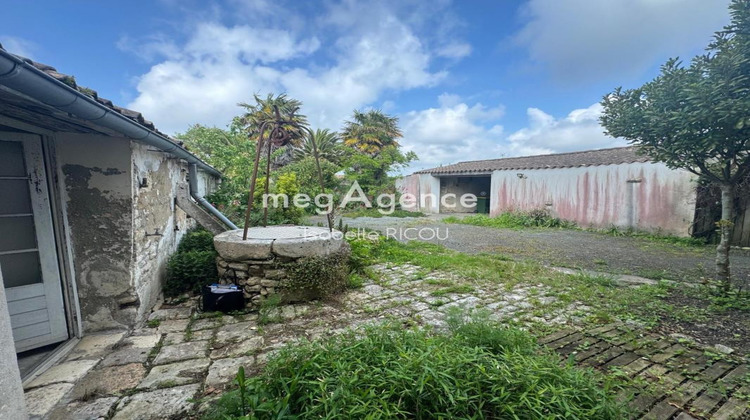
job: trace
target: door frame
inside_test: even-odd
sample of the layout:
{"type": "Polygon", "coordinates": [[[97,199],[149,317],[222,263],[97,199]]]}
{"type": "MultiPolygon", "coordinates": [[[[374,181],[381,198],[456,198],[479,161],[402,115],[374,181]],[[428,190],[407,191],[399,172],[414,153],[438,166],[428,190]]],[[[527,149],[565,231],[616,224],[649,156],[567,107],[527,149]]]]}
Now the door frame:
{"type": "Polygon", "coordinates": [[[58,180],[62,178],[61,170],[57,164],[56,139],[56,132],[0,114],[0,124],[24,132],[41,136],[42,144],[53,223],[60,272],[63,288],[63,297],[66,311],[65,315],[71,340],[80,339],[84,334],[79,300],[72,252],[70,228],[65,215],[64,188],[58,180]]]}
{"type": "MultiPolygon", "coordinates": [[[[25,328],[39,331],[34,336],[14,341],[16,352],[20,352],[67,340],[70,336],[66,319],[65,303],[63,297],[63,287],[54,230],[53,219],[47,172],[42,145],[41,135],[10,132],[0,132],[0,140],[17,142],[21,143],[24,153],[23,157],[29,179],[31,207],[36,239],[36,247],[41,267],[41,282],[17,287],[6,287],[5,291],[9,306],[16,302],[26,300],[25,304],[43,297],[44,301],[38,301],[46,311],[46,320],[50,331],[44,333],[31,325],[43,326],[45,324],[22,324],[25,328]]],[[[36,311],[40,322],[44,319],[41,311],[36,311]]],[[[23,318],[27,320],[34,313],[28,312],[23,318]]]]}

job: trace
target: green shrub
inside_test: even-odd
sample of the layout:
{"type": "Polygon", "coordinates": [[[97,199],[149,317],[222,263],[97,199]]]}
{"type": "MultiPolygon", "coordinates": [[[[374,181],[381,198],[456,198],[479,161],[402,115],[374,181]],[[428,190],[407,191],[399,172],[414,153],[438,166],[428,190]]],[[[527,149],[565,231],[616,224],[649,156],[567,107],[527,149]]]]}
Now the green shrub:
{"type": "Polygon", "coordinates": [[[347,287],[350,270],[348,264],[350,257],[349,246],[345,244],[338,252],[322,257],[306,257],[281,266],[286,270],[287,278],[282,281],[280,290],[285,301],[308,300],[325,297],[341,291],[347,287]]]}
{"type": "Polygon", "coordinates": [[[378,246],[380,239],[374,240],[361,237],[357,237],[347,240],[351,249],[348,263],[351,271],[355,273],[362,274],[365,272],[366,267],[370,266],[373,262],[373,253],[378,246]]]}
{"type": "Polygon", "coordinates": [[[213,283],[218,280],[218,274],[216,266],[216,252],[212,250],[210,251],[191,251],[175,253],[169,260],[167,266],[167,271],[165,284],[163,290],[166,297],[174,297],[186,292],[198,292],[202,285],[213,283]]]}
{"type": "Polygon", "coordinates": [[[524,228],[533,227],[556,228],[575,228],[576,224],[570,221],[566,221],[552,216],[546,209],[539,209],[526,212],[514,211],[504,212],[497,216],[493,217],[482,215],[474,215],[461,218],[453,216],[444,219],[445,223],[465,224],[498,228],[524,228]]]}
{"type": "Polygon", "coordinates": [[[260,375],[243,381],[244,402],[236,390],[224,395],[204,419],[260,419],[367,418],[372,419],[409,418],[422,419],[445,418],[588,419],[627,419],[626,413],[613,399],[612,382],[601,378],[591,371],[561,364],[557,355],[542,352],[527,333],[486,322],[460,322],[453,325],[450,334],[441,335],[422,329],[403,329],[402,325],[393,324],[357,330],[317,342],[286,348],[271,360],[260,375]]]}
{"type": "Polygon", "coordinates": [[[391,214],[383,214],[376,208],[359,208],[344,212],[341,216],[350,218],[367,217],[379,218],[386,217],[406,218],[413,217],[425,217],[425,214],[421,212],[416,212],[399,209],[394,210],[391,214]]]}
{"type": "Polygon", "coordinates": [[[181,253],[193,251],[214,251],[213,239],[214,235],[210,232],[201,228],[197,228],[186,233],[178,246],[177,252],[181,253]]]}

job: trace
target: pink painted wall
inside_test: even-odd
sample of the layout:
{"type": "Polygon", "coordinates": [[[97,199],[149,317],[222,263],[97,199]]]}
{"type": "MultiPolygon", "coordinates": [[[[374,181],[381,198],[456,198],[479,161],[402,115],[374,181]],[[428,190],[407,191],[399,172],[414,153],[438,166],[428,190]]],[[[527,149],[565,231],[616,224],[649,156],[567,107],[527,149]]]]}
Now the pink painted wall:
{"type": "Polygon", "coordinates": [[[547,207],[555,217],[574,221],[581,227],[608,227],[612,225],[625,228],[632,227],[639,230],[652,231],[660,230],[674,235],[687,236],[694,217],[695,201],[695,176],[685,171],[670,169],[660,163],[634,163],[628,164],[573,168],[495,171],[492,176],[490,211],[493,216],[509,210],[525,211],[547,207]]]}
{"type": "Polygon", "coordinates": [[[429,174],[412,174],[396,180],[396,188],[402,194],[410,193],[419,198],[415,206],[406,207],[403,209],[414,211],[421,211],[427,213],[439,213],[440,179],[429,174]],[[435,196],[431,199],[423,199],[431,194],[435,196]]]}

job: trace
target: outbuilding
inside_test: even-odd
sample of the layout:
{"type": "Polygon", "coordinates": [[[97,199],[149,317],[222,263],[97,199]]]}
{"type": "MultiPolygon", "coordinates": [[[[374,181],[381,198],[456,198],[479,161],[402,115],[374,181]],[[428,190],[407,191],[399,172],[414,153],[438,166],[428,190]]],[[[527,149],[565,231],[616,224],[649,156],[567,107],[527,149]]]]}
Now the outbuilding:
{"type": "Polygon", "coordinates": [[[552,216],[576,222],[579,226],[604,228],[612,226],[684,236],[691,235],[696,209],[696,195],[697,177],[688,171],[671,169],[662,163],[653,162],[647,156],[637,153],[635,146],[578,152],[462,162],[420,171],[399,180],[399,192],[413,194],[418,199],[411,209],[431,213],[488,213],[493,216],[509,211],[547,210],[552,216]],[[475,205],[466,206],[456,202],[463,194],[473,194],[479,197],[475,205]]]}

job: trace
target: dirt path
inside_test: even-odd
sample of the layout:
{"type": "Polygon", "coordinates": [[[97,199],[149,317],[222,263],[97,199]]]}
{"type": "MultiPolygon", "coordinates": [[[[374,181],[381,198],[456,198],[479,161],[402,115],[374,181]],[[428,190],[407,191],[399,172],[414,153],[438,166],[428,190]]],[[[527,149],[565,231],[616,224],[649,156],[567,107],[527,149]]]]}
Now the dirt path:
{"type": "MultiPolygon", "coordinates": [[[[376,230],[400,240],[415,238],[421,233],[428,242],[439,243],[451,249],[469,253],[490,253],[501,254],[518,259],[533,259],[548,265],[588,269],[605,272],[637,275],[649,278],[660,278],[689,281],[700,281],[701,277],[712,277],[715,268],[714,261],[715,252],[713,246],[691,247],[667,244],[642,238],[618,237],[584,231],[565,229],[499,229],[457,224],[447,224],[441,221],[445,215],[433,215],[422,218],[344,218],[344,223],[353,228],[362,228],[376,230]],[[437,234],[438,238],[429,238],[437,234]]],[[[750,254],[733,251],[732,260],[733,275],[735,284],[744,284],[746,290],[750,285],[750,254]]],[[[310,223],[322,222],[323,218],[311,218],[310,223]]]]}

